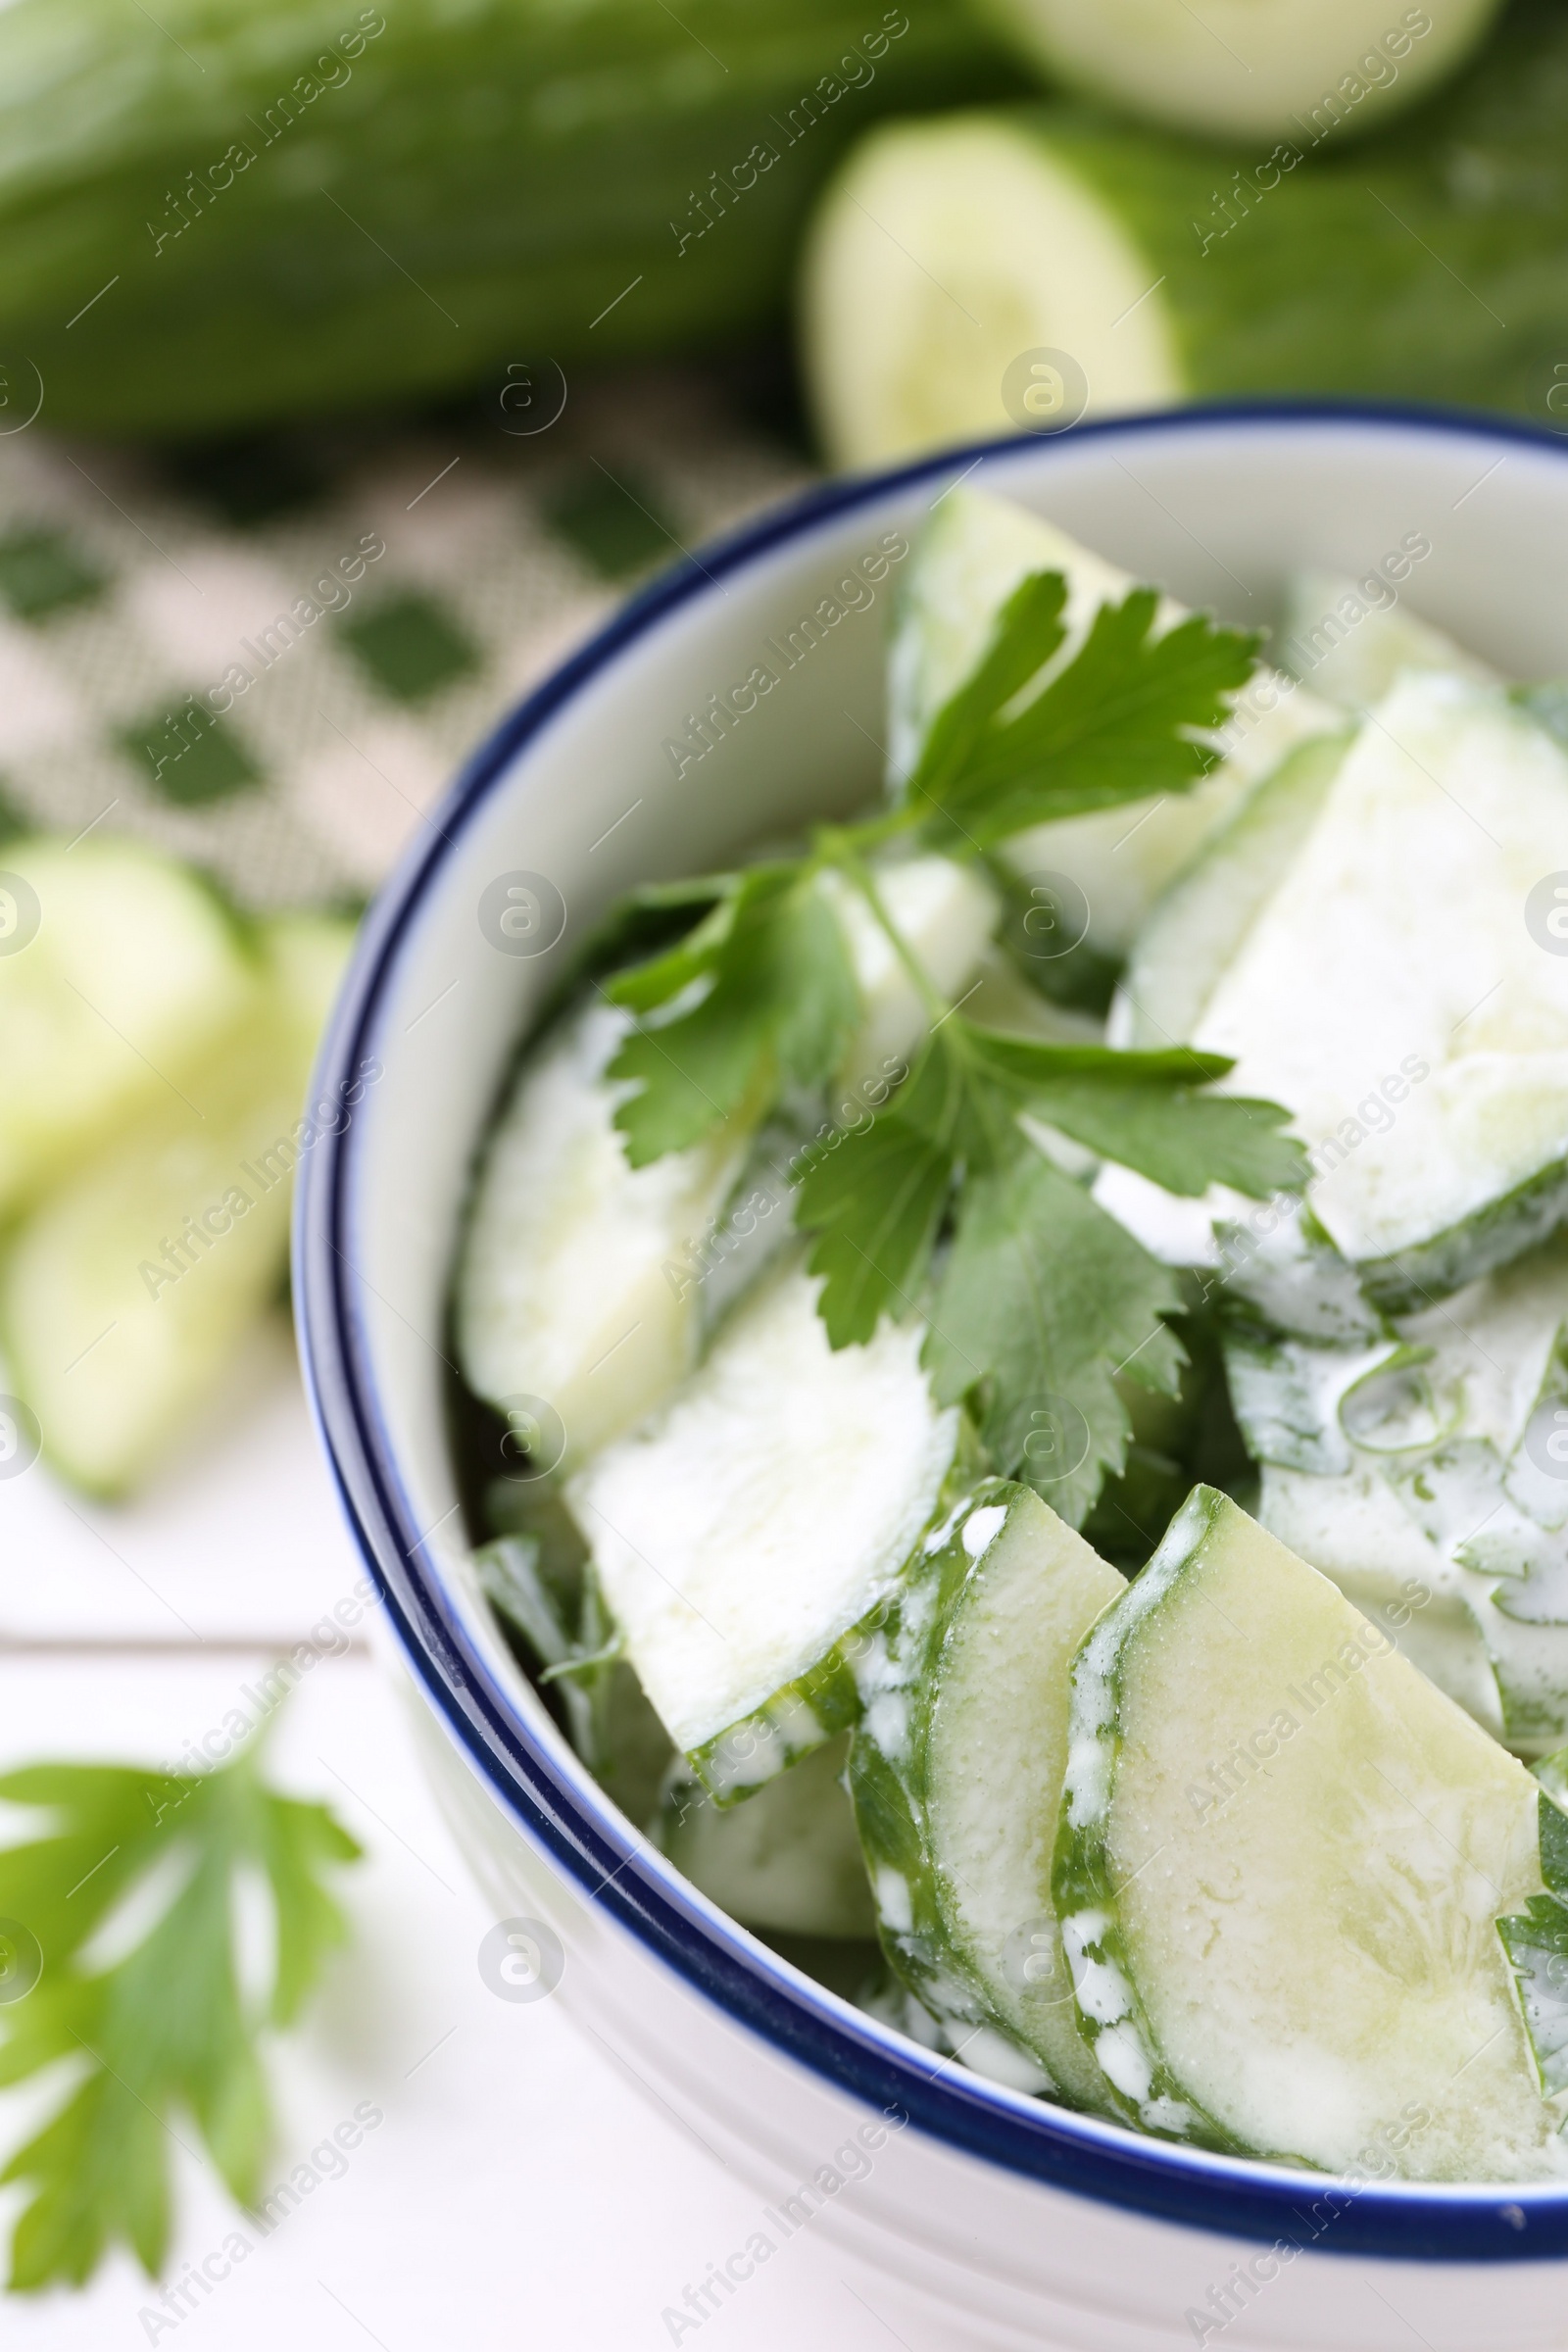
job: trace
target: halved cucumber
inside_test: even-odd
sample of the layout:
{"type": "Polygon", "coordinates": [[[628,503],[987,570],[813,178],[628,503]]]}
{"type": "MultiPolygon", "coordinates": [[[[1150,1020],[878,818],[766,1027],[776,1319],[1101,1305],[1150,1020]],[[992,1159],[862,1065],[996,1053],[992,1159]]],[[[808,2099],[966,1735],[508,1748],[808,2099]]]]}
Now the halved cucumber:
{"type": "Polygon", "coordinates": [[[292,1166],[324,1129],[345,1124],[375,1069],[363,1073],[346,1099],[301,1109],[316,1042],[352,937],[345,924],[295,917],[265,929],[253,1003],[199,1068],[183,1070],[176,1101],[145,1112],[20,1224],[0,1273],[0,1321],[11,1379],[38,1420],[45,1453],[73,1480],[93,1492],[115,1494],[141,1483],[194,1419],[249,1324],[276,1292],[286,1264],[292,1166]]]}
{"type": "Polygon", "coordinates": [[[654,1831],[660,1845],[676,1867],[715,1903],[748,1925],[796,1935],[859,1939],[875,1935],[875,1914],[852,1806],[843,1783],[847,1741],[843,1737],[817,1749],[763,1788],[745,1805],[720,1807],[692,1780],[681,1778],[667,1791],[654,1831]]]}
{"type": "Polygon", "coordinates": [[[101,837],[69,844],[42,837],[10,841],[0,853],[0,1211],[12,1213],[141,1112],[174,1102],[185,1077],[253,997],[258,985],[257,956],[241,922],[197,874],[147,848],[116,838],[101,837]]]}
{"type": "Polygon", "coordinates": [[[1086,1640],[1074,1670],[1069,1761],[1054,1885],[1083,2026],[1121,2111],[1152,2132],[1344,2170],[1384,2149],[1380,2170],[1423,2180],[1506,2180],[1568,2173],[1556,2110],[1544,2098],[1495,1922],[1542,1893],[1537,1785],[1349,1607],[1340,1592],[1213,1490],[1196,1489],[1152,1563],[1086,1640]]]}
{"type": "MultiPolygon", "coordinates": [[[[626,1088],[610,1085],[604,1074],[632,1022],[609,1003],[588,1001],[531,1053],[485,1150],[457,1279],[458,1349],[468,1386],[502,1409],[536,1417],[541,1400],[560,1418],[565,1467],[581,1462],[659,1406],[693,1367],[716,1298],[733,1296],[734,1281],[707,1279],[732,1258],[733,1221],[725,1212],[765,1192],[761,1246],[788,1228],[788,1165],[807,1138],[768,1137],[761,1167],[753,1163],[762,1103],[736,1114],[701,1144],[633,1169],[612,1117],[626,1088]]],[[[843,1061],[828,1115],[856,1120],[894,1084],[928,1023],[916,986],[861,899],[831,874],[822,883],[845,929],[861,1000],[861,1020],[843,1061]]],[[[1000,912],[1000,898],[984,876],[949,858],[925,856],[877,869],[883,906],[939,992],[958,995],[981,963],[1000,912]]],[[[766,1247],[743,1251],[746,1273],[760,1267],[766,1247]]]]}
{"type": "Polygon", "coordinates": [[[859,1667],[866,1711],[853,1740],[850,1783],[878,1908],[883,1945],[903,1980],[940,2023],[946,2040],[978,2070],[1093,2109],[1107,2105],[1101,2078],[1078,2029],[1049,1885],[1056,1816],[1067,1752],[1068,1674],[1074,1651],[1093,1621],[1126,1589],[1122,1578],[1027,1488],[988,1481],[912,1562],[879,1628],[867,1633],[859,1667]]]}
{"type": "MultiPolygon", "coordinates": [[[[913,769],[928,727],[984,654],[1001,608],[1022,577],[1043,570],[1059,570],[1068,584],[1067,635],[1055,663],[1070,660],[1103,603],[1122,601],[1136,581],[1049,522],[1008,501],[960,485],[936,502],[902,586],[890,669],[890,783],[897,790],[913,769]]],[[[1079,885],[1087,903],[1088,942],[1102,955],[1123,955],[1160,890],[1258,775],[1271,769],[1291,745],[1306,736],[1344,727],[1342,714],[1273,673],[1259,671],[1240,701],[1236,717],[1215,744],[1227,756],[1191,793],[1125,805],[1034,827],[1007,845],[1007,861],[1021,873],[1063,872],[1079,885]]],[[[1166,597],[1159,608],[1160,627],[1169,628],[1184,616],[1185,608],[1166,597]]]]}
{"type": "Polygon", "coordinates": [[[1308,570],[1292,576],[1278,654],[1289,673],[1310,684],[1316,693],[1351,711],[1364,712],[1381,703],[1405,669],[1436,671],[1485,684],[1500,684],[1499,673],[1464,649],[1446,633],[1392,600],[1395,592],[1379,572],[1356,579],[1308,570]]]}
{"type": "Polygon", "coordinates": [[[1380,0],[1208,0],[1200,16],[1180,0],[987,0],[985,14],[1051,78],[1185,132],[1262,138],[1312,136],[1301,119],[1326,106],[1325,129],[1343,121],[1361,129],[1381,123],[1450,71],[1482,38],[1498,0],[1429,0],[1429,8],[1396,16],[1380,0]]]}
{"type": "Polygon", "coordinates": [[[1236,1058],[1226,1087],[1287,1102],[1315,1159],[1312,1209],[1378,1305],[1405,1312],[1514,1257],[1568,1214],[1568,964],[1532,934],[1527,917],[1533,889],[1568,864],[1568,757],[1500,693],[1438,675],[1405,677],[1347,752],[1308,835],[1208,997],[1191,1042],[1236,1058]]]}
{"type": "Polygon", "coordinates": [[[567,1498],[590,1545],[603,1593],[651,1701],[703,1783],[722,1801],[742,1796],[853,1722],[859,1708],[845,1639],[887,1593],[937,1504],[959,1448],[959,1414],[936,1409],[919,1361],[923,1325],[883,1323],[870,1343],[833,1351],[815,1306],[817,1285],[795,1262],[770,1274],[741,1301],[700,1368],[662,1412],[596,1456],[568,1482],[567,1498]]]}
{"type": "MultiPolygon", "coordinates": [[[[1561,333],[1553,287],[1564,212],[1552,175],[1562,137],[1557,91],[1566,38],[1559,11],[1548,6],[1515,9],[1476,70],[1419,122],[1371,145],[1343,146],[1338,127],[1369,119],[1368,86],[1344,59],[1341,90],[1324,90],[1277,144],[1220,145],[1161,134],[1066,102],[955,114],[880,126],[864,136],[824,193],[805,244],[801,310],[806,371],[822,438],[837,465],[854,467],[1018,429],[1049,433],[1088,420],[1207,397],[1321,393],[1447,400],[1540,412],[1561,333]],[[1486,191],[1528,184],[1541,194],[1532,204],[1490,201],[1486,191]],[[1438,158],[1463,154],[1466,171],[1445,170],[1438,158]]],[[[1203,42],[1204,13],[1180,0],[1156,0],[1162,14],[1203,42]]],[[[1431,38],[1409,41],[1405,66],[1440,52],[1431,38]]],[[[1196,507],[1179,524],[1210,544],[1196,507]]],[[[1147,61],[1159,45],[1139,38],[1126,54],[1147,61]]]]}

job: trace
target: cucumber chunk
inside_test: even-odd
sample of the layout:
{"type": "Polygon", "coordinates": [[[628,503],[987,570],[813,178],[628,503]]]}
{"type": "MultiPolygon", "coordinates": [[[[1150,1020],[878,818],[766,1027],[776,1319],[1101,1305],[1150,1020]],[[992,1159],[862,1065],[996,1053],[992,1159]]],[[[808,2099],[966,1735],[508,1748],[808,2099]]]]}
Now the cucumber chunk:
{"type": "Polygon", "coordinates": [[[322,1129],[347,1120],[353,1101],[301,1110],[317,1038],[353,935],[347,925],[294,917],[263,932],[263,963],[251,1005],[199,1068],[183,1072],[180,1100],[152,1107],[21,1223],[0,1274],[0,1321],[11,1379],[39,1421],[45,1454],[70,1478],[92,1493],[118,1495],[145,1480],[194,1420],[249,1324],[276,1293],[286,1265],[292,1165],[322,1129]]]}
{"type": "Polygon", "coordinates": [[[1537,1784],[1425,1680],[1332,1587],[1213,1489],[1196,1489],[1152,1563],[1088,1636],[1073,1671],[1070,1750],[1054,1886],[1084,2030],[1122,2112],[1154,2133],[1346,2170],[1375,2141],[1406,2179],[1489,2180],[1561,2178],[1568,2168],[1555,2111],[1544,2097],[1495,1922],[1542,1894],[1537,1784]]]}
{"type": "Polygon", "coordinates": [[[543,1399],[559,1417],[568,1463],[582,1459],[657,1404],[683,1378],[695,1357],[698,1326],[688,1263],[713,1227],[745,1158],[751,1128],[733,1119],[701,1144],[634,1170],[612,1120],[619,1096],[603,1074],[631,1025],[629,1016],[607,1004],[589,1003],[531,1054],[486,1151],[459,1272],[456,1308],[459,1352],[466,1378],[476,1394],[505,1409],[509,1398],[543,1399]]]}
{"type": "Polygon", "coordinates": [[[1361,714],[1379,705],[1405,669],[1441,672],[1486,684],[1500,684],[1499,673],[1462,648],[1453,638],[1401,606],[1387,602],[1392,592],[1379,574],[1362,581],[1310,570],[1292,576],[1279,654],[1288,671],[1329,701],[1361,714]]]}
{"type": "Polygon", "coordinates": [[[1559,1404],[1568,1410],[1568,1242],[1561,1236],[1442,1303],[1368,1332],[1293,1337],[1233,1316],[1223,1341],[1233,1398],[1250,1454],[1265,1466],[1258,1514],[1263,1524],[1390,1629],[1423,1671],[1499,1740],[1531,1754],[1568,1736],[1568,1481],[1547,1449],[1559,1404]]]}
{"type": "Polygon", "coordinates": [[[738,1306],[703,1364],[662,1412],[596,1456],[568,1482],[567,1498],[590,1545],[603,1593],[652,1703],[704,1785],[723,1801],[741,1796],[852,1723],[859,1707],[844,1640],[884,1597],[938,1501],[959,1446],[959,1414],[936,1409],[919,1361],[923,1325],[883,1323],[869,1344],[832,1350],[815,1306],[817,1285],[794,1263],[769,1275],[738,1306]]]}
{"type": "Polygon", "coordinates": [[[1326,108],[1328,128],[1351,113],[1346,83],[1359,91],[1358,131],[1382,123],[1451,71],[1477,45],[1497,10],[1496,0],[1432,0],[1418,42],[1390,24],[1382,0],[1277,0],[1264,9],[1254,0],[1210,0],[1200,15],[1175,0],[987,0],[985,14],[1052,79],[1180,131],[1253,138],[1301,137],[1304,118],[1326,108]],[[1393,34],[1403,43],[1392,56],[1383,47],[1393,34]]]}
{"type": "MultiPolygon", "coordinates": [[[[903,587],[890,662],[889,765],[895,789],[912,771],[932,719],[981,660],[1005,598],[1031,571],[1059,570],[1067,581],[1066,635],[1055,664],[1071,661],[1102,603],[1121,601],[1136,584],[1132,577],[1018,505],[961,486],[941,498],[924,528],[903,587]]],[[[1256,777],[1272,768],[1291,745],[1309,735],[1343,728],[1343,715],[1267,670],[1255,673],[1230,726],[1214,742],[1227,756],[1193,791],[1056,820],[1022,833],[1006,846],[1008,862],[1021,873],[1059,871],[1078,883],[1087,902],[1089,944],[1100,953],[1120,958],[1159,892],[1256,777]]],[[[1159,626],[1168,629],[1184,617],[1185,608],[1166,597],[1159,608],[1159,626]]]]}
{"type": "Polygon", "coordinates": [[[1153,904],[1134,942],[1109,1019],[1107,1035],[1116,1046],[1153,1050],[1192,1039],[1209,997],[1297,857],[1316,820],[1351,738],[1348,730],[1311,737],[1291,752],[1214,827],[1153,904]]]}
{"type": "Polygon", "coordinates": [[[1008,2073],[1000,2044],[1015,2049],[1009,2080],[1084,2107],[1106,2108],[1102,2082],[1078,2029],[1049,1885],[1056,1815],[1065,1764],[1070,1662],[1089,1626],[1125,1589],[1123,1579],[1026,1487],[988,1481],[911,1563],[881,1627],[868,1634],[858,1669],[866,1709],[852,1745],[851,1787],[877,1902],[884,1949],[903,1980],[937,2020],[949,2044],[987,2074],[1008,2073]]]}
{"type": "Polygon", "coordinates": [[[113,837],[77,843],[26,838],[6,843],[0,863],[0,1214],[13,1213],[140,1113],[174,1102],[185,1078],[252,998],[258,985],[256,958],[240,924],[198,875],[150,850],[113,837]]]}
{"type": "Polygon", "coordinates": [[[848,1740],[842,1735],[767,1784],[743,1805],[720,1807],[692,1780],[681,1778],[667,1791],[655,1830],[659,1844],[675,1866],[714,1902],[747,1925],[798,1935],[860,1940],[875,1935],[874,1910],[852,1807],[843,1783],[848,1740]]]}
{"type": "MultiPolygon", "coordinates": [[[[737,1113],[703,1143],[633,1169],[612,1119],[625,1091],[604,1076],[632,1021],[609,1003],[587,1003],[531,1052],[489,1142],[479,1172],[456,1287],[458,1351],[468,1387],[501,1408],[535,1412],[541,1399],[559,1416],[568,1471],[663,1403],[694,1365],[718,1307],[764,1262],[788,1228],[788,1167],[809,1133],[755,1133],[761,1107],[737,1113]],[[735,1211],[751,1201],[755,1244],[736,1253],[735,1211]]],[[[861,898],[830,872],[821,883],[846,933],[862,1014],[840,1069],[829,1113],[853,1122],[890,1091],[928,1025],[916,984],[861,898]]],[[[883,906],[939,992],[958,996],[981,965],[1000,913],[1000,896],[980,872],[934,855],[886,864],[875,875],[883,906]]]]}
{"type": "Polygon", "coordinates": [[[1397,1312],[1444,1295],[1517,1254],[1568,1214],[1568,966],[1532,937],[1524,915],[1532,888],[1568,862],[1568,757],[1499,693],[1446,677],[1407,676],[1348,750],[1308,836],[1208,998],[1191,1042],[1237,1059],[1225,1086],[1288,1102],[1315,1159],[1312,1210],[1379,1305],[1397,1312]]]}

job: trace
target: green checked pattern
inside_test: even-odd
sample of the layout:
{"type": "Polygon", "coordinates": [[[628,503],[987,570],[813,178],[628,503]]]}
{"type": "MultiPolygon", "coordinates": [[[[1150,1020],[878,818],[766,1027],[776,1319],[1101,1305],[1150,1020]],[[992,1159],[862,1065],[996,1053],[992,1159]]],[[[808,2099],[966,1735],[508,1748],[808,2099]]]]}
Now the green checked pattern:
{"type": "Polygon", "coordinates": [[[805,479],[803,463],[728,406],[715,384],[694,372],[643,371],[581,392],[548,432],[519,437],[478,411],[408,426],[339,427],[214,448],[154,454],[53,441],[36,426],[0,439],[0,820],[77,833],[99,822],[207,863],[244,903],[260,906],[336,902],[371,891],[423,824],[465,757],[514,700],[586,634],[642,575],[805,479]]]}

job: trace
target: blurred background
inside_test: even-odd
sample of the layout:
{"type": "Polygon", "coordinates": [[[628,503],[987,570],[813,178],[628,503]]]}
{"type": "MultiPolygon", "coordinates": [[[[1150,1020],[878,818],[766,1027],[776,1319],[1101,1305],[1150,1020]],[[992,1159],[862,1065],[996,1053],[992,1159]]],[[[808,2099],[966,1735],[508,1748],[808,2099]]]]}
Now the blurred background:
{"type": "MultiPolygon", "coordinates": [[[[0,14],[0,1758],[133,1756],[177,1777],[217,1765],[253,1723],[245,1691],[277,1656],[310,1654],[277,1757],[285,1783],[330,1800],[369,1856],[345,1899],[354,1935],[282,2076],[274,2151],[374,2105],[389,2123],[354,2175],[279,2238],[209,2315],[214,2273],[170,2300],[167,2278],[221,2248],[249,2176],[174,2146],[175,2229],[102,2217],[147,2158],[93,2138],[48,2161],[80,2186],[69,2231],[15,2263],[7,2340],[71,2345],[203,2327],[228,2344],[269,2341],[285,2316],[312,2342],[512,2341],[516,2314],[492,2256],[523,2213],[535,2319],[587,2344],[673,2340],[662,2298],[746,2233],[746,2198],[529,2005],[501,1999],[472,1957],[490,1923],[422,1794],[398,1709],[370,1672],[359,1580],[307,1428],[286,1324],[290,1170],[350,1105],[300,1105],[319,1026],[367,898],[437,812],[459,763],[508,707],[650,572],[821,472],[1188,402],[1317,399],[1487,409],[1568,434],[1568,11],[1541,0],[8,0],[0,14]],[[589,2290],[609,2213],[627,2252],[589,2290]],[[161,2302],[117,2237],[166,2273],[161,2302]]],[[[51,2112],[36,2080],[64,2049],[10,2032],[32,1986],[0,1855],[0,2157],[51,2112]]],[[[757,2290],[752,2342],[865,2343],[872,2333],[802,2251],[793,2278],[757,2290]]],[[[18,2221],[41,2175],[31,2156],[0,2190],[0,2221],[18,2221]]]]}

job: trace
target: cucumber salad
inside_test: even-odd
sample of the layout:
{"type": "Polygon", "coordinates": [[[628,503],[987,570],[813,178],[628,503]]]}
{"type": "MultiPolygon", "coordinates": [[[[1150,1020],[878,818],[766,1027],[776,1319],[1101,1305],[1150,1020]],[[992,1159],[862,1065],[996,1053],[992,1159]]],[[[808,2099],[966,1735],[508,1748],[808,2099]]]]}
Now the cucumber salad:
{"type": "Polygon", "coordinates": [[[961,483],[937,501],[907,561],[889,657],[888,789],[877,805],[720,873],[639,889],[600,925],[523,1049],[477,1164],[455,1278],[455,1436],[480,1585],[566,1735],[614,1800],[704,1894],[799,1966],[926,2046],[1002,2083],[1161,2138],[1310,2168],[1449,2182],[1568,2178],[1568,688],[1512,684],[1366,583],[1301,579],[1282,640],[1300,676],[1262,661],[1258,641],[1141,585],[1036,514],[961,483]]]}

